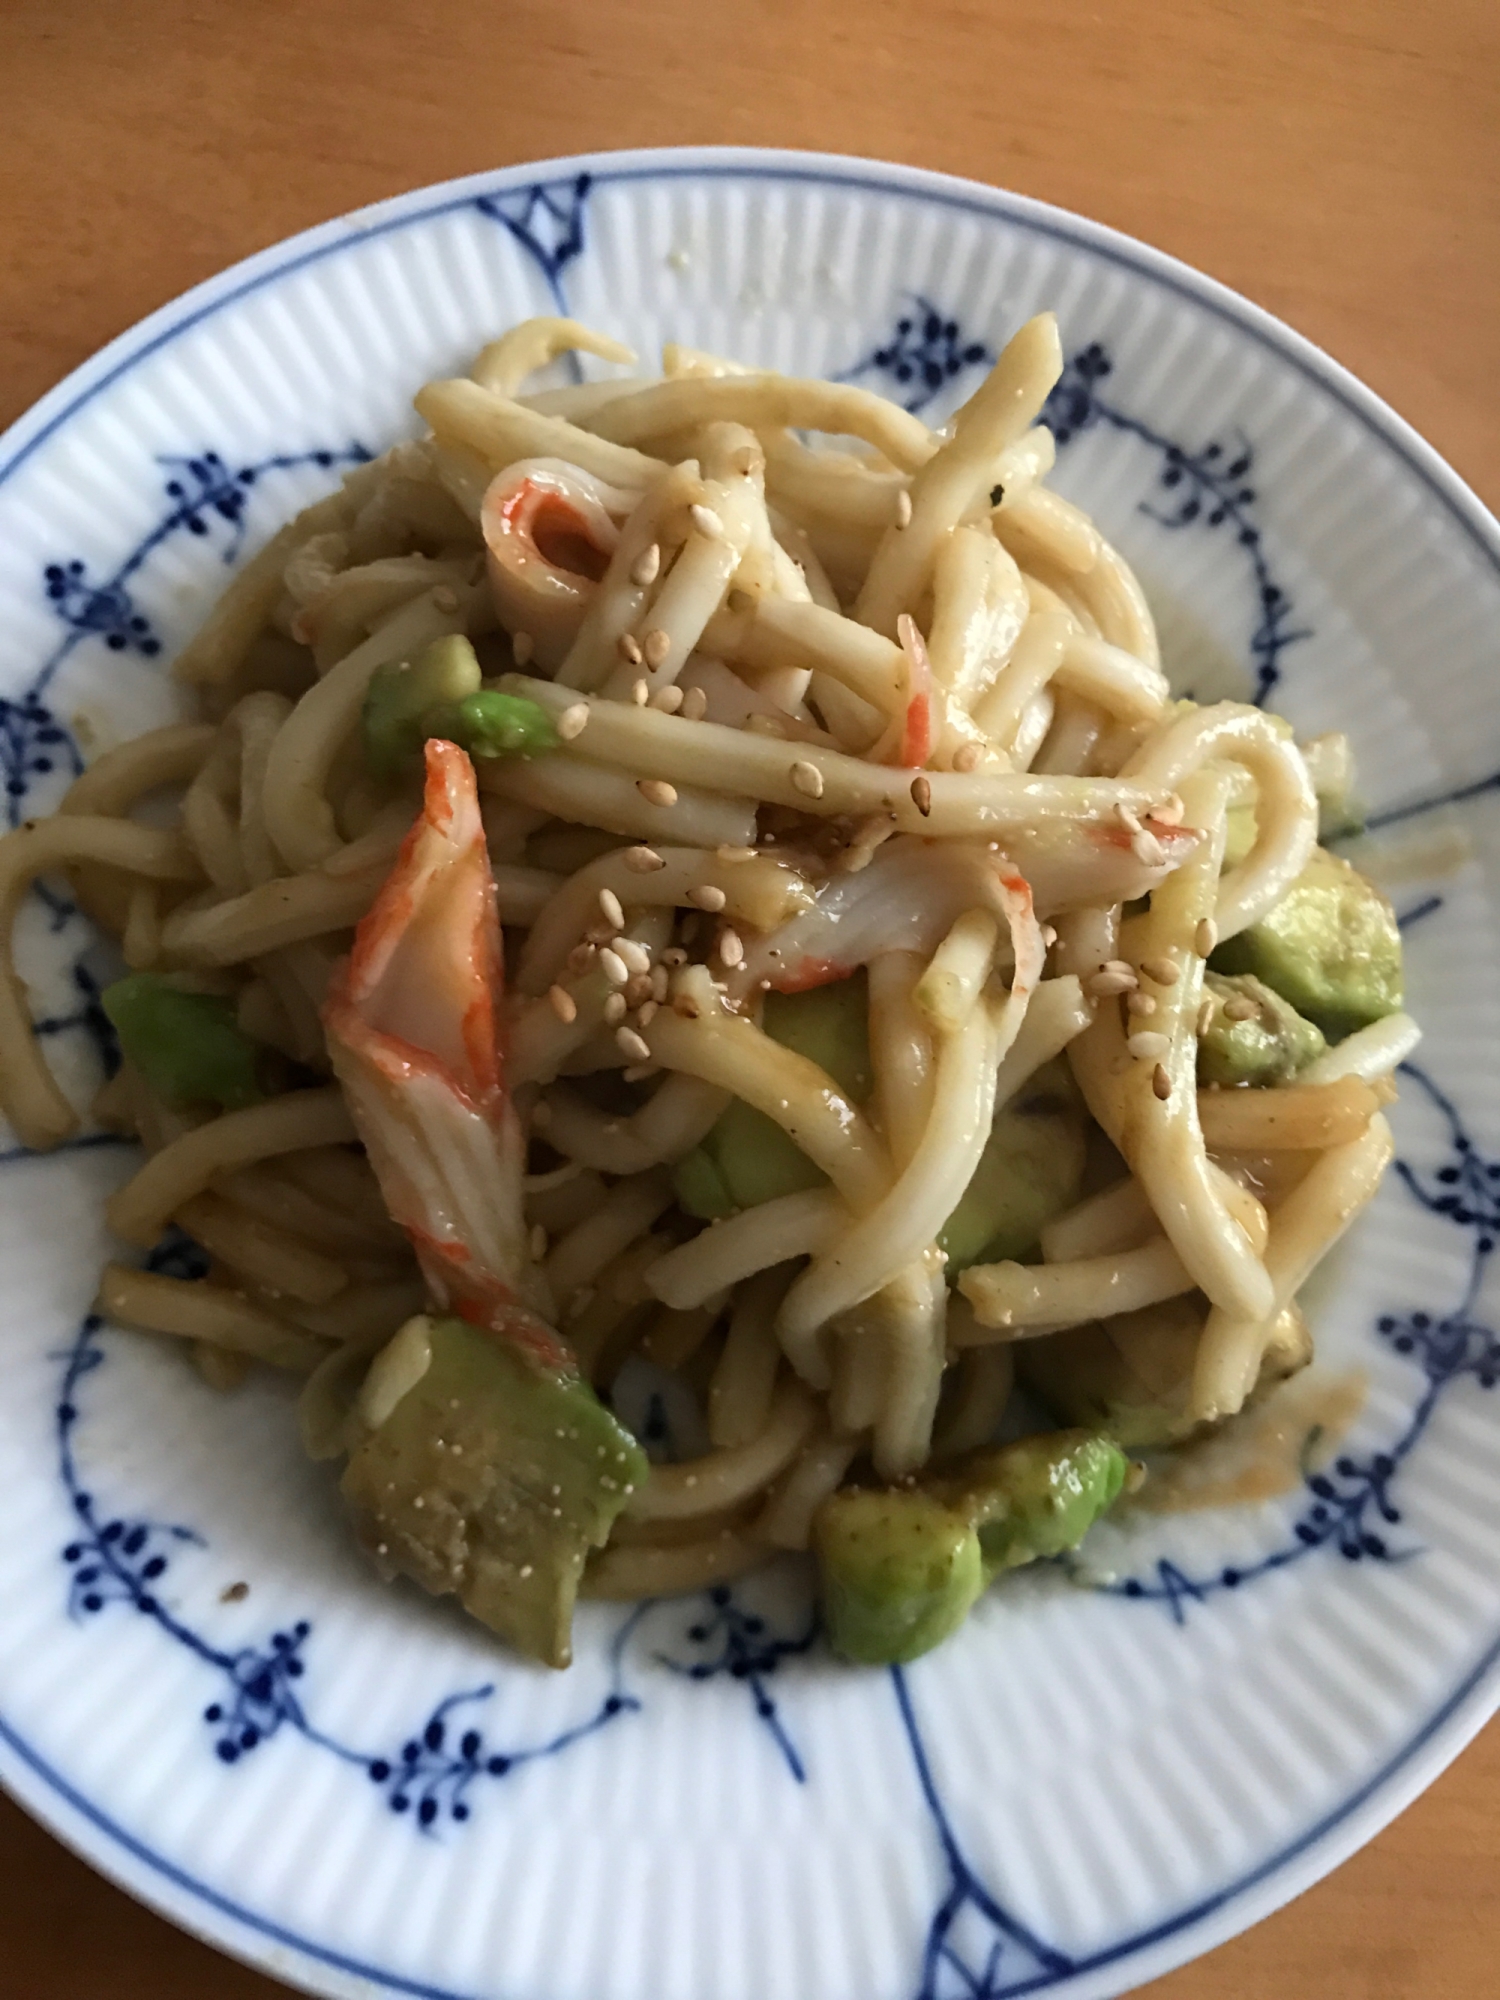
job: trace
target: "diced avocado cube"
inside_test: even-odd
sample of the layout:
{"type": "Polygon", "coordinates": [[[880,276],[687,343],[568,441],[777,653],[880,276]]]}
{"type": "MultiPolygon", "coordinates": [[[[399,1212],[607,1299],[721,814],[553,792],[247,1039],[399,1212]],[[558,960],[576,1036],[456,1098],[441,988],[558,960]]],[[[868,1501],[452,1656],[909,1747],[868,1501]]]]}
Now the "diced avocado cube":
{"type": "Polygon", "coordinates": [[[648,1476],[646,1456],[581,1379],[541,1372],[498,1337],[458,1319],[433,1319],[425,1329],[431,1360],[349,1458],[341,1486],[360,1538],[385,1573],[404,1573],[435,1594],[456,1593],[472,1615],[523,1652],[552,1666],[569,1664],[573,1602],[588,1551],[603,1545],[630,1492],[648,1476]]]}
{"type": "Polygon", "coordinates": [[[1034,1246],[1044,1225],[1076,1202],[1086,1160],[1085,1120],[1078,1094],[1064,1065],[1055,1062],[1037,1073],[1015,1100],[999,1109],[975,1175],[939,1236],[939,1246],[947,1256],[950,1281],[971,1264],[1021,1257],[1034,1246]]]}
{"type": "Polygon", "coordinates": [[[1188,1406],[1192,1375],[1204,1310],[1190,1294],[1133,1312],[1081,1325],[1027,1343],[1017,1357],[1023,1383],[1063,1422],[1102,1429],[1127,1448],[1153,1448],[1186,1437],[1194,1427],[1188,1406]]]}
{"type": "Polygon", "coordinates": [[[1402,957],[1400,936],[1390,902],[1347,862],[1320,849],[1280,903],[1261,920],[1218,947],[1211,961],[1214,970],[1227,974],[1253,974],[1335,1041],[1400,1009],[1402,1002],[1402,957]]]}
{"type": "Polygon", "coordinates": [[[704,1145],[700,1145],[677,1161],[672,1169],[672,1182],[677,1202],[685,1213],[706,1221],[726,1218],[735,1212],[736,1206],[715,1160],[704,1145]]]}
{"type": "MultiPolygon", "coordinates": [[[[690,1213],[711,1217],[826,1184],[826,1176],[779,1125],[760,1111],[736,1099],[726,1109],[699,1150],[717,1177],[717,1186],[709,1182],[700,1162],[681,1163],[674,1178],[680,1200],[690,1213]],[[718,1200],[721,1189],[725,1206],[706,1206],[718,1200]]],[[[771,1039],[819,1064],[851,1099],[860,1103],[869,1093],[871,1078],[868,1046],[866,981],[862,972],[850,978],[794,994],[767,993],[762,1026],[771,1039]]]]}
{"type": "Polygon", "coordinates": [[[376,778],[390,778],[415,762],[430,731],[423,726],[423,717],[438,705],[459,702],[480,689],[481,669],[471,642],[461,635],[450,635],[428,643],[409,661],[391,662],[376,669],[367,689],[361,714],[366,760],[376,778]]]}
{"type": "Polygon", "coordinates": [[[881,1665],[910,1661],[942,1641],[960,1626],[987,1582],[975,1527],[922,1490],[868,1491],[845,1488],[824,1501],[815,1520],[813,1544],[819,1567],[825,1624],[834,1650],[855,1663],[881,1665]]]}
{"type": "Polygon", "coordinates": [[[825,1184],[826,1176],[783,1129],[761,1111],[737,1099],[728,1106],[704,1143],[715,1164],[734,1209],[753,1207],[772,1199],[825,1184]]]}
{"type": "MultiPolygon", "coordinates": [[[[1152,1306],[1072,1328],[1021,1345],[1017,1367],[1024,1385],[1060,1420],[1106,1432],[1126,1449],[1151,1450],[1181,1442],[1199,1428],[1191,1413],[1191,1385],[1206,1310],[1198,1295],[1190,1294],[1152,1306]]],[[[1313,1348],[1302,1314],[1293,1305],[1276,1319],[1253,1396],[1261,1396],[1308,1364],[1313,1348]]]]}
{"type": "Polygon", "coordinates": [[[1322,1031],[1304,1018],[1281,995],[1250,974],[1227,976],[1209,971],[1205,977],[1205,995],[1213,1004],[1207,1027],[1198,1042],[1197,1073],[1199,1084],[1272,1086],[1284,1084],[1324,1052],[1327,1045],[1322,1031]],[[1255,1011],[1245,1013],[1247,1002],[1255,1011]]]}
{"type": "Polygon", "coordinates": [[[868,1097],[872,1082],[868,1037],[868,998],[866,977],[861,971],[848,978],[796,993],[767,992],[761,1025],[773,1040],[822,1066],[852,1101],[861,1103],[868,1097]]]}
{"type": "Polygon", "coordinates": [[[490,689],[480,689],[455,702],[440,704],[426,711],[420,720],[424,737],[441,737],[456,743],[474,758],[487,759],[517,756],[528,757],[557,749],[559,741],[551,716],[541,705],[529,698],[490,689]]]}
{"type": "Polygon", "coordinates": [[[975,1453],[931,1486],[935,1496],[976,1530],[987,1578],[1035,1560],[1052,1557],[1078,1546],[1095,1520],[1110,1509],[1123,1487],[1129,1463],[1118,1444],[1097,1432],[1070,1430],[1029,1437],[1012,1444],[975,1453]]]}
{"type": "Polygon", "coordinates": [[[257,1075],[258,1047],[237,1025],[233,1005],[224,998],[186,991],[164,976],[142,972],[125,976],[102,991],[101,1004],[119,1038],[122,1052],[157,1098],[175,1108],[212,1103],[229,1112],[259,1102],[263,1094],[257,1075]]]}

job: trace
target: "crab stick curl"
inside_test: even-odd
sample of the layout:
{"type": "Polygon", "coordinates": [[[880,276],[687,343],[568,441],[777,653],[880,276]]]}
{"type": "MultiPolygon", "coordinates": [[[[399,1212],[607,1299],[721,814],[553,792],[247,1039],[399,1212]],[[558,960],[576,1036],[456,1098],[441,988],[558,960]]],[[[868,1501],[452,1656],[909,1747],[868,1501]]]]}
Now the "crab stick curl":
{"type": "Polygon", "coordinates": [[[622,366],[633,365],[637,357],[629,347],[570,318],[558,316],[538,316],[521,322],[482,350],[471,369],[472,378],[483,387],[507,397],[516,397],[528,377],[567,352],[583,352],[622,366]]]}
{"type": "Polygon", "coordinates": [[[884,533],[854,611],[860,621],[893,637],[900,612],[913,611],[930,583],[941,544],[983,495],[998,457],[1027,431],[1062,372],[1062,354],[1054,315],[1047,313],[1028,321],[1008,344],[990,374],[955,417],[951,438],[915,473],[910,484],[911,516],[906,527],[893,526],[884,533]]]}
{"type": "Polygon", "coordinates": [[[492,480],[483,497],[480,525],[487,551],[490,584],[500,622],[513,635],[526,634],[539,665],[550,673],[567,657],[600,579],[605,575],[620,538],[618,522],[630,512],[636,498],[561,460],[533,458],[509,466],[492,480]]]}
{"type": "Polygon", "coordinates": [[[1248,857],[1220,880],[1213,916],[1220,940],[1232,937],[1269,912],[1306,867],[1316,843],[1318,808],[1304,761],[1292,742],[1262,710],[1227,702],[1187,712],[1133,755],[1119,773],[1122,780],[1146,785],[1157,791],[1181,790],[1189,777],[1214,759],[1242,765],[1255,784],[1256,841],[1248,857]]]}
{"type": "Polygon", "coordinates": [[[430,1288],[442,1305],[509,1337],[549,1368],[569,1366],[566,1348],[534,1310],[546,1302],[529,1261],[522,1201],[524,1140],[505,1085],[498,1031],[502,976],[500,927],[471,764],[456,745],[435,738],[427,742],[424,805],[386,885],[357,929],[354,949],[333,976],[323,1014],[331,1059],[390,1213],[411,1238],[430,1288]]]}

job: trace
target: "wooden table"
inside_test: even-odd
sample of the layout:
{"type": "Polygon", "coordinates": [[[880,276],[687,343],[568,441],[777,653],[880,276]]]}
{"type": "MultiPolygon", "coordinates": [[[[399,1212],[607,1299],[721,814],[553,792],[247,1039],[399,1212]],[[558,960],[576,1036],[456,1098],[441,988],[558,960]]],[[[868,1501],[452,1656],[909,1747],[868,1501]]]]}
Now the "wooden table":
{"type": "MultiPolygon", "coordinates": [[[[1494,507],[1500,503],[1500,5],[1476,0],[1104,0],[1064,9],[1031,0],[761,0],[749,6],[561,0],[428,0],[396,6],[375,0],[10,1],[0,12],[0,421],[8,421],[102,342],[187,286],[293,231],[410,186],[513,161],[585,149],[664,143],[763,143],[877,155],[965,175],[1054,201],[1138,235],[1239,288],[1327,347],[1414,422],[1494,507]]],[[[1499,1990],[1500,1730],[1492,1727],[1420,1804],[1333,1878],[1253,1932],[1149,1990],[1167,2000],[1478,2000],[1499,1990]]],[[[249,2000],[281,1990],[169,1928],[93,1876],[6,1803],[0,1806],[0,1990],[17,2000],[249,2000]]]]}

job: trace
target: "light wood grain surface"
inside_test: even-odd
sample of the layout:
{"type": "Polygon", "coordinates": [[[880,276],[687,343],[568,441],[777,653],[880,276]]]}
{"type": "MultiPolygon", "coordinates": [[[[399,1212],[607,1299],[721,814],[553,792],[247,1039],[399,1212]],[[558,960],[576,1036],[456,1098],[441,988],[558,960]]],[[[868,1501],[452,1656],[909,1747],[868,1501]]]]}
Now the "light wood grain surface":
{"type": "MultiPolygon", "coordinates": [[[[1411,420],[1494,507],[1500,491],[1500,0],[1110,0],[1061,8],[1041,0],[653,0],[241,0],[237,1],[3,0],[0,40],[0,421],[8,421],[102,342],[189,285],[295,230],[411,186],[504,163],[583,149],[666,143],[761,143],[862,153],[947,170],[1048,199],[1131,232],[1228,282],[1327,347],[1411,420]]],[[[1250,1934],[1148,1989],[1160,2000],[1479,2000],[1500,1994],[1500,1729],[1491,1728],[1415,1808],[1332,1878],[1250,1934]]],[[[98,1879],[0,1801],[0,1991],[10,2000],[268,2000],[280,1989],[169,1928],[98,1879]]]]}

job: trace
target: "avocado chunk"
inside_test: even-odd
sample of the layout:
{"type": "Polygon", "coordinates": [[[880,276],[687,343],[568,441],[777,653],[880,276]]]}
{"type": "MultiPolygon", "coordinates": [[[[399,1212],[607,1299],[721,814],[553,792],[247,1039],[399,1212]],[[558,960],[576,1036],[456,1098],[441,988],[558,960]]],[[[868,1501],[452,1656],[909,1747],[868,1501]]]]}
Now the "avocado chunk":
{"type": "Polygon", "coordinates": [[[859,1664],[880,1665],[908,1662],[937,1645],[960,1626],[987,1583],[977,1532],[965,1519],[919,1488],[890,1491],[840,1490],[821,1505],[814,1527],[814,1547],[819,1566],[823,1613],[831,1645],[842,1656],[859,1664]]]}
{"type": "Polygon", "coordinates": [[[458,702],[480,689],[481,669],[471,642],[454,634],[428,643],[409,661],[390,662],[377,668],[368,685],[361,714],[366,761],[376,778],[390,778],[416,761],[428,732],[422,725],[422,717],[436,706],[458,702]]]}
{"type": "Polygon", "coordinates": [[[158,1099],[175,1108],[212,1104],[229,1112],[260,1102],[263,1094],[257,1075],[258,1047],[237,1025],[233,1005],[224,998],[186,991],[161,975],[141,971],[114,982],[101,993],[101,1005],[117,1033],[123,1054],[158,1099]]]}
{"type": "Polygon", "coordinates": [[[823,1503],[815,1520],[813,1544],[819,1567],[825,1621],[834,1650],[861,1664],[891,1664],[912,1660],[956,1631],[983,1590],[1002,1571],[1076,1547],[1094,1521],[1114,1503],[1124,1484],[1128,1461],[1115,1442],[1086,1431],[1065,1431],[1025,1439],[1011,1445],[970,1454],[942,1477],[893,1491],[840,1490],[823,1503]]]}
{"type": "Polygon", "coordinates": [[[1035,1560],[1056,1556],[1077,1546],[1097,1518],[1109,1510],[1122,1490],[1129,1462],[1115,1440],[1087,1430],[1077,1429],[1036,1435],[1002,1447],[982,1449],[931,1485],[935,1495],[972,1525],[977,1535],[987,1579],[1035,1560]]]}
{"type": "MultiPolygon", "coordinates": [[[[688,1213],[708,1219],[825,1184],[827,1178],[783,1129],[762,1112],[737,1099],[729,1105],[700,1147],[678,1162],[673,1178],[678,1200],[688,1213]]],[[[798,993],[767,992],[761,1026],[771,1039],[819,1064],[850,1099],[862,1103],[871,1088],[865,977],[861,971],[850,978],[798,993]]]]}
{"type": "MultiPolygon", "coordinates": [[[[1190,1436],[1197,1427],[1191,1413],[1192,1377],[1205,1314],[1202,1298],[1190,1294],[1136,1311],[1075,1327],[1022,1345],[1017,1367],[1024,1385],[1061,1421],[1100,1429],[1128,1450],[1165,1448],[1190,1436]]],[[[1277,1317],[1253,1395],[1258,1398],[1309,1363],[1313,1347],[1304,1319],[1294,1305],[1277,1317]]]]}
{"type": "Polygon", "coordinates": [[[1209,971],[1205,976],[1205,996],[1213,1003],[1207,1026],[1198,1043],[1197,1074],[1199,1084],[1273,1086],[1285,1084],[1327,1049],[1323,1032],[1304,1018],[1281,995],[1250,974],[1227,976],[1209,971]],[[1245,1015],[1246,1002],[1255,1010],[1245,1015]],[[1226,1006],[1233,1006],[1233,1016],[1225,1012],[1226,1006]]]}
{"type": "Polygon", "coordinates": [[[391,662],[375,669],[361,711],[366,758],[373,776],[387,780],[416,765],[425,740],[435,736],[454,742],[474,757],[529,756],[557,748],[558,739],[549,714],[531,698],[482,688],[480,664],[471,642],[463,635],[449,635],[427,643],[410,661],[391,662]]]}
{"type": "Polygon", "coordinates": [[[1086,1149],[1085,1121],[1078,1094],[1064,1063],[1057,1062],[1040,1069],[1013,1101],[999,1108],[976,1172],[937,1240],[948,1259],[949,1280],[971,1264],[1020,1257],[1033,1248],[1044,1225],[1076,1202],[1084,1170],[1086,1149]]]}
{"type": "Polygon", "coordinates": [[[1390,902],[1346,861],[1320,849],[1278,905],[1259,921],[1218,947],[1210,962],[1213,970],[1229,975],[1251,974],[1263,981],[1333,1042],[1400,1009],[1403,997],[1401,940],[1390,902]]]}
{"type": "Polygon", "coordinates": [[[360,1539],[385,1574],[404,1573],[435,1594],[455,1592],[472,1615],[521,1651],[555,1667],[569,1664],[573,1603],[588,1551],[603,1545],[630,1493],[648,1477],[646,1455],[579,1377],[543,1373],[495,1336],[460,1319],[409,1322],[391,1345],[405,1341],[397,1396],[362,1397],[363,1408],[382,1419],[352,1452],[340,1485],[360,1539]],[[422,1370],[407,1364],[416,1328],[431,1356],[422,1370]]]}

